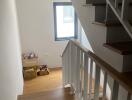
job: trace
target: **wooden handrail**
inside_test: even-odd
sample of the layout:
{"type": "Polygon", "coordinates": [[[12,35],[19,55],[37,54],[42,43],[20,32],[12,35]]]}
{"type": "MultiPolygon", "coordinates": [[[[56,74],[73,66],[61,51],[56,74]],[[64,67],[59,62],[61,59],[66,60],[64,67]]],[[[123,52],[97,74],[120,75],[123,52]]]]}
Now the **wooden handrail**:
{"type": "Polygon", "coordinates": [[[89,51],[89,50],[79,43],[79,42],[71,40],[71,42],[75,45],[81,50],[86,53],[89,51]]]}
{"type": "Polygon", "coordinates": [[[95,62],[98,66],[99,67],[105,71],[107,71],[105,72],[109,74],[107,75],[109,75],[121,85],[130,93],[132,94],[132,81],[130,77],[131,74],[132,76],[132,73],[121,73],[117,71],[110,65],[97,56],[93,53],[89,51],[88,54],[90,58],[94,61],[95,61],[95,62]]]}
{"type": "Polygon", "coordinates": [[[63,56],[70,43],[72,43],[82,50],[83,52],[87,53],[89,50],[82,45],[78,42],[74,40],[70,40],[66,46],[62,54],[62,56],[63,56]]]}

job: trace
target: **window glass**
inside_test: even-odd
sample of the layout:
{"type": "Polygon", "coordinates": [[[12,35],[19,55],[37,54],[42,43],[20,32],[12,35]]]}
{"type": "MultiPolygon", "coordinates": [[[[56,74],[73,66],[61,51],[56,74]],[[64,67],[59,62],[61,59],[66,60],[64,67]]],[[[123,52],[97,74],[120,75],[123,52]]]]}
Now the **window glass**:
{"type": "Polygon", "coordinates": [[[55,38],[57,39],[74,38],[76,33],[76,25],[74,24],[77,24],[76,19],[75,13],[74,9],[72,5],[68,5],[64,3],[63,5],[61,4],[62,5],[57,4],[53,6],[56,6],[54,7],[55,11],[55,20],[54,18],[55,22],[55,35],[56,33],[55,37],[56,36],[55,38]]]}

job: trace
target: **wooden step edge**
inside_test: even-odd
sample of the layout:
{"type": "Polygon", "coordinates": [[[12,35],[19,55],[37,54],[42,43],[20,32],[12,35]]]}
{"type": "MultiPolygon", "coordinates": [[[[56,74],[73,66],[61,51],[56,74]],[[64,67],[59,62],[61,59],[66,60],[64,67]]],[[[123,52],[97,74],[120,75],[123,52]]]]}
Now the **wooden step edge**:
{"type": "Polygon", "coordinates": [[[93,6],[92,4],[83,4],[82,7],[86,7],[93,6]]]}
{"type": "Polygon", "coordinates": [[[70,89],[69,88],[65,89],[66,88],[62,89],[64,88],[56,90],[54,90],[52,92],[52,90],[45,92],[46,91],[42,92],[38,92],[33,94],[25,95],[18,97],[18,100],[43,100],[41,99],[46,100],[54,100],[52,99],[61,100],[75,100],[74,97],[75,99],[75,95],[74,94],[70,94],[70,89]]]}
{"type": "Polygon", "coordinates": [[[105,2],[104,4],[102,3],[103,4],[93,3],[87,3],[89,4],[85,4],[81,5],[84,7],[93,6],[106,6],[105,2]]]}
{"type": "Polygon", "coordinates": [[[121,23],[109,22],[100,22],[94,21],[96,22],[92,22],[92,24],[100,25],[108,27],[117,26],[117,27],[122,26],[121,23]]]}
{"type": "Polygon", "coordinates": [[[108,21],[110,22],[106,22],[105,25],[108,27],[115,26],[118,27],[123,25],[119,22],[114,22],[108,21]]]}
{"type": "Polygon", "coordinates": [[[112,46],[112,44],[106,43],[104,43],[103,46],[108,48],[122,55],[132,55],[132,51],[130,51],[122,50],[122,51],[112,46]]]}
{"type": "Polygon", "coordinates": [[[92,3],[93,6],[106,6],[106,3],[92,3]]]}
{"type": "Polygon", "coordinates": [[[28,94],[18,95],[18,99],[19,98],[27,96],[30,96],[35,95],[33,96],[40,94],[47,94],[51,93],[51,94],[56,92],[57,91],[61,91],[65,92],[70,93],[70,89],[71,91],[70,87],[65,87],[67,88],[58,88],[56,89],[43,91],[31,93],[28,94]]]}
{"type": "MultiPolygon", "coordinates": [[[[119,27],[123,25],[119,22],[110,21],[104,22],[106,21],[103,22],[93,21],[92,24],[105,26],[108,27],[114,27],[112,26],[119,27]]],[[[129,22],[132,26],[132,21],[130,21],[129,22]]]]}
{"type": "MultiPolygon", "coordinates": [[[[94,6],[106,6],[106,3],[90,3],[94,6]]],[[[120,6],[122,6],[122,3],[117,4],[120,6]]],[[[129,6],[132,6],[132,3],[130,3],[129,6]]]]}
{"type": "Polygon", "coordinates": [[[93,23],[92,21],[92,24],[104,26],[106,26],[105,23],[101,23],[101,22],[94,21],[93,23]]]}
{"type": "MultiPolygon", "coordinates": [[[[99,100],[106,100],[108,99],[103,99],[103,97],[99,97],[99,100]]],[[[95,99],[90,99],[93,100],[95,99]]]]}

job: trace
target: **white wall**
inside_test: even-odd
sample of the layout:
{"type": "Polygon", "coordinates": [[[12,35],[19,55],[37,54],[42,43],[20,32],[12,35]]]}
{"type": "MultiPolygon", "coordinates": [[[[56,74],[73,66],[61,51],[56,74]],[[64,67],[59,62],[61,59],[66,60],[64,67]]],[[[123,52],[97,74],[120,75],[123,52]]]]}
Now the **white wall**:
{"type": "Polygon", "coordinates": [[[87,48],[88,50],[93,51],[93,50],[89,42],[85,32],[84,31],[82,27],[81,31],[81,35],[80,40],[81,44],[87,48]]]}
{"type": "Polygon", "coordinates": [[[40,59],[40,64],[46,64],[50,67],[60,67],[61,65],[61,60],[60,56],[67,43],[66,41],[60,42],[62,41],[55,42],[54,40],[53,23],[53,9],[52,0],[17,0],[17,5],[19,20],[20,31],[21,35],[22,51],[25,52],[33,51],[37,53],[40,59]]]}
{"type": "Polygon", "coordinates": [[[22,70],[21,57],[19,41],[19,37],[17,23],[16,13],[15,2],[14,0],[1,0],[0,3],[0,100],[17,100],[17,95],[21,94],[22,92],[23,87],[22,70]]]}

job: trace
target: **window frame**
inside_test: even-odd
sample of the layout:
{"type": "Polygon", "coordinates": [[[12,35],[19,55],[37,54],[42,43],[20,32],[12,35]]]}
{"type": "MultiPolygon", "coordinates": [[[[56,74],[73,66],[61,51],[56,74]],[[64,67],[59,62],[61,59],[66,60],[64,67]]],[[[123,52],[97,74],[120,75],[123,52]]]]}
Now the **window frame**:
{"type": "Polygon", "coordinates": [[[55,41],[61,41],[73,39],[77,39],[78,37],[78,21],[77,16],[75,10],[74,11],[74,36],[72,37],[66,37],[58,38],[57,35],[57,21],[56,10],[56,6],[72,6],[72,2],[53,2],[54,16],[54,36],[55,34],[54,38],[55,36],[55,41]]]}

